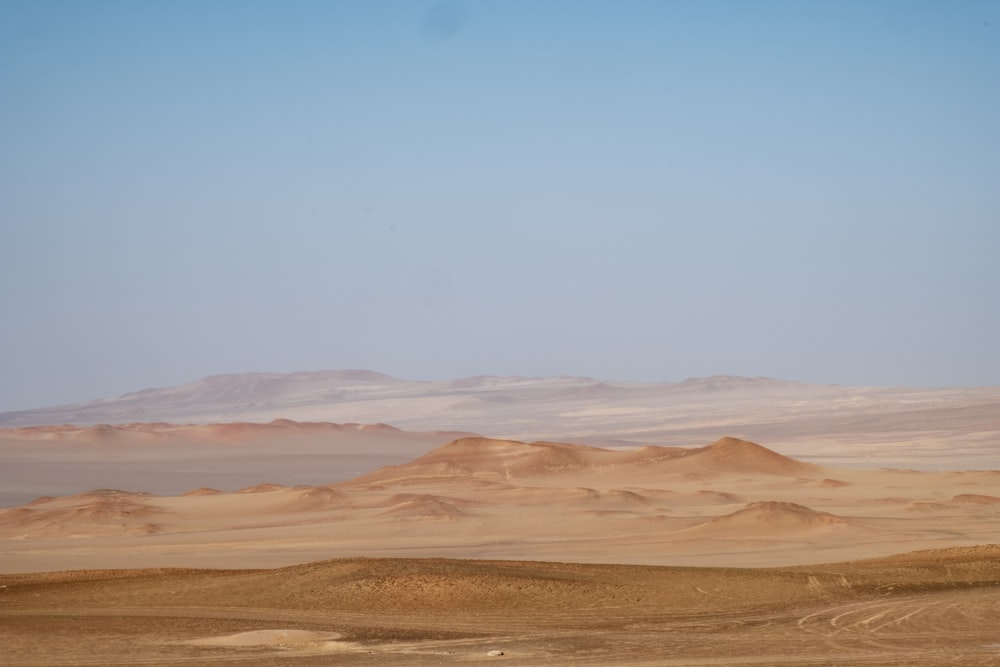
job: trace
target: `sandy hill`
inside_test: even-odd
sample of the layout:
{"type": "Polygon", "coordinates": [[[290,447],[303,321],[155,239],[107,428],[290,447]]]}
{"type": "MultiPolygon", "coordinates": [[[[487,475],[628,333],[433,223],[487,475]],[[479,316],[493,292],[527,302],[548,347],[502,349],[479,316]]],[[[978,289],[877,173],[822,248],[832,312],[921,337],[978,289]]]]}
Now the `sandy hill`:
{"type": "Polygon", "coordinates": [[[691,452],[685,456],[687,462],[712,472],[751,473],[758,474],[791,476],[815,474],[821,469],[817,466],[800,462],[752,442],[732,437],[725,437],[708,446],[691,452]]]}
{"type": "MultiPolygon", "coordinates": [[[[189,483],[172,495],[107,491],[46,497],[0,513],[0,571],[75,568],[145,563],[163,566],[232,564],[283,565],[329,556],[406,555],[658,564],[787,565],[876,556],[919,548],[970,545],[997,540],[999,471],[923,473],[914,471],[831,468],[802,462],[747,440],[727,436],[702,447],[649,446],[615,449],[548,441],[532,442],[466,437],[427,447],[407,463],[384,466],[370,473],[332,480],[342,455],[329,452],[346,432],[354,446],[383,446],[388,438],[414,448],[413,435],[391,429],[347,429],[279,422],[261,426],[265,432],[321,432],[316,440],[230,440],[227,435],[215,446],[195,442],[188,453],[205,458],[160,458],[149,477],[124,476],[136,492],[148,490],[139,482],[158,479],[161,471],[179,468],[178,477],[189,483]],[[227,487],[184,471],[188,467],[214,463],[228,468],[250,460],[251,482],[227,487]],[[304,470],[321,484],[282,479],[282,473],[304,470]]],[[[173,454],[179,443],[172,440],[85,448],[103,471],[125,457],[163,450],[173,454]]],[[[76,478],[88,459],[80,456],[67,468],[76,478]]],[[[60,456],[78,447],[61,441],[60,456]]]]}
{"type": "Polygon", "coordinates": [[[102,489],[64,498],[43,497],[25,506],[0,513],[0,531],[10,537],[21,539],[32,537],[63,537],[134,534],[149,534],[157,532],[159,528],[156,520],[163,510],[154,503],[150,503],[148,494],[102,489]]]}
{"type": "Polygon", "coordinates": [[[706,474],[723,473],[786,476],[807,476],[819,474],[823,468],[794,460],[754,443],[730,437],[725,437],[703,448],[684,448],[649,446],[626,450],[617,450],[565,443],[545,442],[528,443],[484,438],[462,438],[434,450],[410,463],[386,468],[355,480],[362,483],[440,476],[472,477],[497,480],[520,479],[612,469],[625,476],[630,468],[648,476],[659,471],[664,474],[697,472],[706,474]]]}
{"type": "Polygon", "coordinates": [[[807,534],[823,533],[861,527],[857,522],[826,512],[817,511],[796,503],[777,501],[763,501],[751,503],[739,510],[678,531],[677,534],[687,537],[695,536],[703,538],[728,539],[786,540],[800,537],[807,534]]]}

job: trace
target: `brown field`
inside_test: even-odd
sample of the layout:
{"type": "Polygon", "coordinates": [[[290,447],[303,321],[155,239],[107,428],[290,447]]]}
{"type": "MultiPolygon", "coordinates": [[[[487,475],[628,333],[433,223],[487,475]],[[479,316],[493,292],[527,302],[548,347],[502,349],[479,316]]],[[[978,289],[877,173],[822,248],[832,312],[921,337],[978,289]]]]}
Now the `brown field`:
{"type": "Polygon", "coordinates": [[[1000,545],[914,553],[880,560],[802,567],[754,569],[698,568],[436,559],[343,559],[268,570],[107,570],[0,576],[0,622],[3,628],[3,664],[14,665],[234,663],[257,665],[458,665],[496,661],[517,665],[1000,665],[1000,545]]]}

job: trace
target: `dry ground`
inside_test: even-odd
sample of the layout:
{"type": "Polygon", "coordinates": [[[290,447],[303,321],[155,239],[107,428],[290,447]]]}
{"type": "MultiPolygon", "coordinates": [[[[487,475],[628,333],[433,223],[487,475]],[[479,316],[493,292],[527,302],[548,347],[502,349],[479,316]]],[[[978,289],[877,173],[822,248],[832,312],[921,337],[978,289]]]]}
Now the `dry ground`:
{"type": "Polygon", "coordinates": [[[294,422],[276,419],[268,423],[235,423],[196,425],[138,423],[84,427],[64,425],[0,429],[0,507],[20,505],[42,495],[66,495],[99,488],[125,488],[152,493],[175,494],[206,485],[228,491],[269,481],[287,484],[329,484],[389,465],[404,463],[463,434],[447,432],[405,432],[383,424],[374,425],[294,422]]]}
{"type": "Polygon", "coordinates": [[[702,448],[647,447],[629,450],[613,450],[558,443],[536,443],[466,438],[435,449],[413,461],[328,486],[258,484],[228,494],[204,487],[175,497],[103,489],[65,497],[43,497],[18,508],[0,510],[0,572],[167,567],[278,567],[341,557],[431,557],[733,567],[772,567],[874,558],[911,551],[1000,542],[1000,471],[924,472],[832,468],[797,461],[753,443],[727,437],[702,448]]]}
{"type": "Polygon", "coordinates": [[[116,570],[0,575],[0,623],[4,665],[119,665],[233,662],[252,665],[454,665],[487,662],[516,665],[1000,665],[1000,545],[914,553],[880,560],[790,568],[752,569],[700,568],[433,559],[353,559],[326,561],[273,570],[116,570]]]}
{"type": "MultiPolygon", "coordinates": [[[[1000,427],[1000,387],[913,388],[909,387],[854,387],[808,384],[767,379],[724,376],[694,378],[677,383],[619,382],[577,377],[475,377],[431,382],[404,380],[366,371],[324,371],[292,374],[259,373],[209,377],[183,386],[148,390],[82,404],[0,414],[0,426],[119,424],[138,421],[209,424],[213,422],[267,422],[277,418],[304,421],[386,423],[410,431],[452,430],[520,440],[554,440],[608,446],[616,443],[692,446],[713,441],[725,433],[765,444],[795,458],[837,464],[938,469],[943,457],[947,469],[980,469],[996,466],[1000,427]]],[[[319,483],[273,479],[285,483],[319,483]]]]}
{"type": "MultiPolygon", "coordinates": [[[[429,436],[285,422],[264,429],[308,432],[277,454],[265,440],[199,443],[143,435],[145,445],[99,427],[87,449],[75,452],[69,442],[40,443],[99,462],[133,456],[151,469],[128,479],[131,492],[102,489],[61,497],[46,496],[0,515],[0,665],[272,664],[333,665],[441,665],[504,661],[516,665],[1000,665],[1000,471],[926,472],[830,467],[793,459],[751,442],[727,437],[704,447],[593,448],[573,444],[462,438],[402,464],[324,486],[269,484],[267,472],[304,469],[320,477],[330,471],[311,456],[325,447],[310,431],[324,429],[339,448],[363,441],[380,455],[417,448],[429,436]],[[202,487],[174,497],[145,493],[142,486],[170,455],[199,465],[225,448],[233,449],[219,464],[253,453],[256,484],[231,493],[202,487]]],[[[8,446],[5,456],[25,462],[60,459],[23,441],[8,446]]]]}

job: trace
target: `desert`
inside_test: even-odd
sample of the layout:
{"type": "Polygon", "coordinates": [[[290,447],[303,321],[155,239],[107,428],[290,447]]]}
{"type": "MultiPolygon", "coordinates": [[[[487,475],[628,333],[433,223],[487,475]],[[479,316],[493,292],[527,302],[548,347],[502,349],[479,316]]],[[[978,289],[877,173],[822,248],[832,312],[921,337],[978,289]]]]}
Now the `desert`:
{"type": "Polygon", "coordinates": [[[433,665],[499,663],[521,665],[996,665],[998,658],[996,627],[1000,550],[995,546],[922,552],[880,560],[790,568],[743,569],[659,567],[447,559],[341,559],[267,570],[143,569],[4,575],[2,587],[5,664],[160,664],[433,665]]]}
{"type": "Polygon", "coordinates": [[[238,1],[0,0],[0,667],[95,665],[472,665],[635,667],[1000,666],[1000,4],[1000,0],[856,2],[384,0],[238,1]]]}
{"type": "MultiPolygon", "coordinates": [[[[901,421],[898,404],[873,421],[873,399],[829,408],[830,387],[806,390],[784,420],[762,419],[791,398],[789,387],[769,380],[717,379],[664,389],[704,407],[672,425],[683,433],[770,420],[778,447],[729,434],[705,443],[649,443],[620,437],[630,429],[620,391],[592,390],[567,400],[564,378],[551,381],[456,382],[455,392],[501,386],[509,400],[475,402],[488,427],[519,401],[538,430],[568,432],[567,402],[578,401],[573,414],[618,414],[616,433],[604,426],[563,441],[490,437],[466,429],[471,419],[438,416],[440,428],[408,431],[383,423],[298,421],[262,412],[260,421],[170,423],[165,421],[17,426],[0,431],[7,509],[0,509],[0,615],[7,630],[7,664],[146,664],[293,661],[297,664],[465,664],[494,659],[525,665],[851,664],[872,665],[1000,664],[1000,469],[952,466],[988,457],[996,430],[980,389],[964,401],[910,392],[912,414],[924,416],[881,452],[870,443],[889,436],[879,427],[901,421]],[[825,440],[801,436],[837,419],[843,426],[825,440]],[[918,468],[883,466],[908,446],[918,468]],[[930,444],[939,439],[964,443],[971,460],[930,444]],[[867,458],[843,454],[868,440],[867,458]],[[833,437],[841,446],[823,452],[833,437]]],[[[406,389],[420,406],[441,398],[441,388],[406,389]]],[[[420,411],[396,396],[392,406],[403,419],[420,411]]],[[[883,390],[881,401],[898,401],[900,392],[883,390]]]]}

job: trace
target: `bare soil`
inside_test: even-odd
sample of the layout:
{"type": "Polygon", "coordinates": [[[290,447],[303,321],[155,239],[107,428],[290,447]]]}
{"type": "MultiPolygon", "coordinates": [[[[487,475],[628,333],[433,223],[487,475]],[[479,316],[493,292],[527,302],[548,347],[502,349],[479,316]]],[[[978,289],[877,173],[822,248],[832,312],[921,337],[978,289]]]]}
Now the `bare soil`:
{"type": "Polygon", "coordinates": [[[150,569],[80,571],[0,575],[0,624],[5,665],[132,665],[237,663],[251,665],[454,665],[501,661],[513,665],[1000,665],[1000,544],[912,553],[889,558],[826,565],[760,569],[706,568],[437,559],[340,559],[277,569],[243,570],[150,569]]]}

